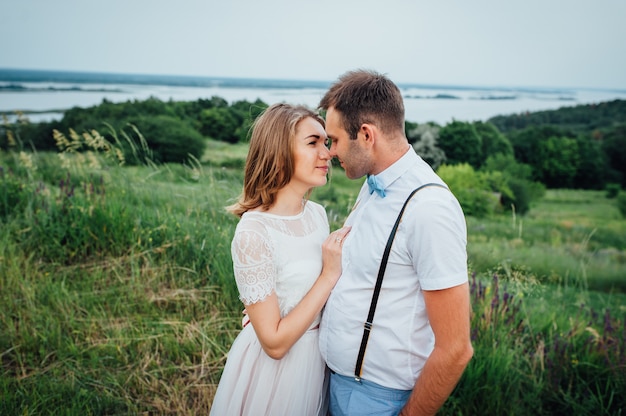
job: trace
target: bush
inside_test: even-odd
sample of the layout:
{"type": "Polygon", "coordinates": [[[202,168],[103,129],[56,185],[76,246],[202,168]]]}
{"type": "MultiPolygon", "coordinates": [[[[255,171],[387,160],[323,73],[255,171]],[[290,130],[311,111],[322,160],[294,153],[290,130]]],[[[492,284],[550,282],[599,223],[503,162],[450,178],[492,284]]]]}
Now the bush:
{"type": "Polygon", "coordinates": [[[153,161],[161,163],[182,163],[187,161],[190,155],[198,159],[202,156],[206,144],[204,138],[200,133],[187,123],[179,119],[168,116],[158,116],[154,117],[131,120],[130,127],[126,129],[133,132],[128,133],[131,137],[138,134],[131,126],[135,126],[151,150],[153,161]]]}
{"type": "Polygon", "coordinates": [[[610,183],[606,185],[605,189],[606,193],[606,197],[610,199],[616,198],[621,190],[621,188],[620,184],[614,183],[610,183]]]}
{"type": "Polygon", "coordinates": [[[501,173],[504,183],[497,189],[492,189],[501,193],[501,202],[505,210],[512,210],[514,206],[516,213],[523,215],[528,212],[532,201],[540,199],[545,194],[545,186],[538,182],[532,182],[532,168],[526,164],[516,162],[513,155],[498,154],[489,156],[481,170],[490,174],[501,173]]]}
{"type": "Polygon", "coordinates": [[[241,124],[242,120],[240,120],[236,111],[230,108],[210,108],[202,111],[199,118],[200,122],[200,131],[204,136],[209,137],[215,140],[235,143],[239,141],[237,131],[241,124]]]}
{"type": "Polygon", "coordinates": [[[465,214],[477,217],[483,217],[493,213],[499,204],[498,196],[491,191],[483,176],[478,174],[468,163],[453,166],[449,165],[443,165],[436,171],[439,175],[450,188],[450,189],[459,201],[465,214]]]}
{"type": "Polygon", "coordinates": [[[617,205],[619,210],[623,217],[626,217],[626,192],[620,192],[617,197],[617,205]]]}
{"type": "Polygon", "coordinates": [[[457,121],[455,120],[439,130],[438,146],[444,151],[447,162],[451,164],[466,163],[470,164],[473,168],[479,168],[483,162],[482,148],[483,146],[481,137],[477,132],[474,125],[471,123],[457,121]]]}

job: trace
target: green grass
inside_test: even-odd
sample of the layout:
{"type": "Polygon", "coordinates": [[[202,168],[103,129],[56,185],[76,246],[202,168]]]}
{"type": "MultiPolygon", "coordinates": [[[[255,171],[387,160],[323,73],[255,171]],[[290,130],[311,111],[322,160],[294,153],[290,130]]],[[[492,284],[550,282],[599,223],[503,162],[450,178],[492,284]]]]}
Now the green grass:
{"type": "Polygon", "coordinates": [[[468,218],[468,250],[471,266],[477,271],[484,272],[497,267],[523,267],[542,281],[550,283],[559,283],[584,289],[607,291],[615,290],[626,293],[626,221],[621,217],[614,200],[606,199],[603,192],[595,191],[549,190],[544,198],[524,217],[495,217],[484,219],[468,218]]]}
{"type": "Polygon", "coordinates": [[[207,140],[207,144],[205,152],[201,160],[202,163],[207,165],[228,168],[234,168],[243,169],[245,163],[245,159],[248,151],[248,144],[244,143],[230,144],[214,140],[207,140]]]}
{"type": "MultiPolygon", "coordinates": [[[[0,228],[0,414],[207,414],[229,348],[240,327],[241,308],[232,276],[230,243],[237,219],[223,211],[240,194],[245,148],[213,143],[202,160],[180,165],[121,167],[100,156],[97,164],[79,155],[33,154],[0,153],[0,228]]],[[[594,191],[549,191],[525,217],[498,216],[479,219],[468,217],[468,243],[472,289],[472,334],[475,356],[441,415],[474,414],[620,414],[626,406],[622,391],[626,391],[626,317],[625,222],[613,202],[594,191]]],[[[361,182],[348,181],[340,168],[334,168],[329,185],[314,191],[312,198],[326,206],[333,228],[340,227],[355,199],[361,182]]]]}

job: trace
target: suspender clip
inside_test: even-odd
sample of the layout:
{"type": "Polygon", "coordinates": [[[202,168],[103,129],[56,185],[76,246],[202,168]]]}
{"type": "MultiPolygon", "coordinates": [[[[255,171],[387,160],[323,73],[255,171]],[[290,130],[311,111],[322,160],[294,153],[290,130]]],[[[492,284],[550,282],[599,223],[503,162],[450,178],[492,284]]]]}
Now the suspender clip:
{"type": "Polygon", "coordinates": [[[367,331],[371,331],[373,324],[372,322],[367,322],[367,320],[364,324],[364,329],[367,331]]]}

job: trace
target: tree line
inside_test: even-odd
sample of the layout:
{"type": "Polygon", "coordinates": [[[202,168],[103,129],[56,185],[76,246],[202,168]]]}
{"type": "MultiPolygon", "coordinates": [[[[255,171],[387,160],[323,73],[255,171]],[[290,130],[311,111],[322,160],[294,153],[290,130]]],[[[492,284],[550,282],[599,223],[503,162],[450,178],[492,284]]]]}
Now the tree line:
{"type": "MultiPolygon", "coordinates": [[[[498,193],[504,208],[514,204],[520,213],[527,211],[530,202],[541,194],[542,188],[619,189],[626,187],[626,100],[616,100],[606,102],[565,107],[553,110],[496,116],[486,121],[463,122],[455,120],[445,125],[406,122],[407,137],[418,153],[435,168],[447,172],[449,181],[461,181],[457,188],[481,189],[498,193]],[[467,183],[473,177],[476,183],[467,183]]],[[[234,143],[247,141],[251,122],[269,105],[260,100],[228,102],[219,96],[193,101],[164,101],[154,98],[116,103],[104,100],[98,105],[86,108],[75,107],[67,110],[61,120],[31,124],[24,116],[11,124],[6,121],[0,129],[0,148],[7,149],[12,146],[40,151],[55,150],[54,131],[89,132],[95,130],[111,140],[116,140],[126,153],[126,164],[143,163],[133,143],[141,142],[153,161],[163,163],[178,163],[186,161],[190,156],[201,159],[208,139],[234,143]]],[[[485,210],[489,202],[482,198],[477,211],[485,210]]]]}

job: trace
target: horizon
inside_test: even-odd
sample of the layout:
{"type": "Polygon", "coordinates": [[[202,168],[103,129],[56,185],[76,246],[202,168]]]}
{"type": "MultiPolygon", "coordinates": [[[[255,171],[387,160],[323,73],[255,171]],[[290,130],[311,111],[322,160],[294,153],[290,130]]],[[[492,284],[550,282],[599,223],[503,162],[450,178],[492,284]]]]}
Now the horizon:
{"type": "MultiPolygon", "coordinates": [[[[9,82],[44,82],[40,80],[16,80],[3,78],[9,72],[63,74],[90,75],[95,76],[100,75],[126,77],[137,77],[169,79],[207,80],[238,80],[280,82],[305,83],[317,88],[328,88],[335,80],[275,77],[254,77],[232,76],[153,73],[137,72],[124,72],[93,70],[59,69],[26,68],[8,67],[0,67],[0,81],[9,82]]],[[[614,87],[572,86],[524,85],[469,84],[447,83],[399,82],[392,80],[395,84],[402,88],[445,89],[474,90],[489,89],[508,90],[528,92],[562,92],[576,90],[600,91],[626,93],[626,88],[614,87]]],[[[72,80],[71,82],[88,83],[87,81],[72,80]]],[[[48,80],[48,82],[63,82],[63,80],[48,80]]],[[[191,86],[194,84],[182,84],[182,86],[191,86]]],[[[129,82],[110,82],[114,83],[131,83],[129,82]]],[[[294,88],[292,84],[285,88],[294,88]]],[[[154,84],[144,83],[148,85],[154,84]]]]}
{"type": "MultiPolygon", "coordinates": [[[[294,79],[226,77],[187,75],[156,74],[21,68],[0,68],[0,113],[10,117],[17,112],[27,113],[33,122],[59,120],[65,111],[73,107],[88,107],[100,104],[104,100],[115,102],[147,99],[153,97],[161,100],[190,101],[217,96],[231,103],[243,100],[252,102],[259,99],[267,103],[278,102],[289,102],[301,104],[314,108],[333,81],[294,79]]],[[[599,88],[584,88],[456,85],[405,83],[397,83],[404,98],[406,120],[419,123],[434,122],[443,125],[454,120],[474,121],[479,120],[485,121],[494,116],[526,113],[626,99],[626,90],[599,88]]]]}

